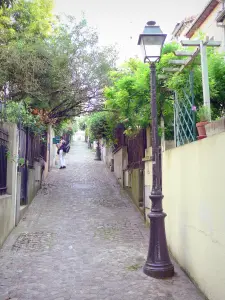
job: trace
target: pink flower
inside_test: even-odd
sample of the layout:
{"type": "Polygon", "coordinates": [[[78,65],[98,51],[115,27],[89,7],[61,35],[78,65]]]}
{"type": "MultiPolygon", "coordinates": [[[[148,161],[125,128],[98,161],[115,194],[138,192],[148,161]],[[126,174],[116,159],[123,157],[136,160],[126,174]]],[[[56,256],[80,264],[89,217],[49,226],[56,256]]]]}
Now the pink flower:
{"type": "Polygon", "coordinates": [[[196,109],[197,111],[196,106],[192,106],[192,111],[196,111],[196,109]]]}

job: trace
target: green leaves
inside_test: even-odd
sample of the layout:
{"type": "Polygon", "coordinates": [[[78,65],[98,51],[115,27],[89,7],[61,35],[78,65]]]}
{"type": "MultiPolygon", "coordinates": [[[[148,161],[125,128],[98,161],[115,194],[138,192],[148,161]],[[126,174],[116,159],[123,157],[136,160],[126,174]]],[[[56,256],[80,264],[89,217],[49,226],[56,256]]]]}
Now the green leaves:
{"type": "Polygon", "coordinates": [[[101,106],[103,101],[103,97],[102,93],[103,89],[109,82],[108,72],[114,68],[117,54],[114,48],[109,46],[104,48],[98,46],[98,36],[96,32],[88,26],[86,20],[78,21],[72,17],[55,18],[52,11],[53,5],[53,0],[17,0],[12,6],[0,8],[0,40],[1,44],[0,51],[0,88],[4,89],[7,82],[7,87],[8,93],[7,98],[20,102],[29,97],[30,101],[29,105],[34,108],[44,109],[52,123],[79,115],[83,112],[94,110],[96,106],[101,106]]]}
{"type": "Polygon", "coordinates": [[[13,3],[15,1],[11,0],[0,0],[0,7],[5,8],[6,8],[10,7],[13,3]]]}
{"type": "MultiPolygon", "coordinates": [[[[136,59],[129,59],[119,70],[111,72],[111,85],[105,88],[104,93],[106,100],[105,104],[107,109],[115,110],[117,114],[117,123],[123,123],[126,129],[125,133],[129,135],[135,133],[138,129],[147,127],[151,123],[150,92],[150,73],[149,66],[136,59]]],[[[157,80],[157,97],[158,117],[164,116],[163,117],[166,123],[166,131],[167,135],[171,135],[173,130],[173,101],[170,90],[165,82],[161,80],[157,80]]],[[[163,50],[163,55],[160,62],[157,66],[157,75],[163,73],[163,68],[168,66],[168,61],[174,57],[174,53],[171,53],[179,48],[175,42],[170,44],[166,44],[163,50]]]]}
{"type": "Polygon", "coordinates": [[[8,43],[8,41],[23,39],[28,40],[32,39],[33,41],[38,38],[46,38],[51,31],[52,24],[54,20],[52,12],[53,6],[53,0],[17,0],[19,1],[14,1],[14,5],[7,5],[8,9],[7,10],[5,5],[0,11],[0,24],[1,34],[0,38],[2,43],[8,43]]]}
{"type": "Polygon", "coordinates": [[[142,126],[140,127],[146,126],[149,122],[149,70],[148,66],[134,59],[131,59],[123,65],[121,69],[116,72],[115,71],[111,73],[111,85],[104,89],[104,93],[106,100],[106,108],[110,110],[115,110],[119,118],[118,123],[122,122],[126,120],[125,124],[126,128],[131,128],[135,131],[137,127],[142,126]]]}
{"type": "MultiPolygon", "coordinates": [[[[40,135],[46,130],[46,126],[42,123],[39,117],[40,116],[33,115],[31,114],[29,109],[29,105],[22,103],[15,102],[9,101],[6,107],[6,116],[8,121],[14,123],[19,124],[21,121],[21,123],[24,127],[28,127],[35,134],[40,134],[40,135]]],[[[30,99],[26,99],[28,104],[30,99]]]]}
{"type": "Polygon", "coordinates": [[[106,139],[108,143],[113,142],[113,131],[116,124],[114,116],[111,112],[98,112],[94,113],[88,118],[87,123],[88,130],[89,136],[91,140],[97,140],[101,138],[105,138],[106,139]]]}

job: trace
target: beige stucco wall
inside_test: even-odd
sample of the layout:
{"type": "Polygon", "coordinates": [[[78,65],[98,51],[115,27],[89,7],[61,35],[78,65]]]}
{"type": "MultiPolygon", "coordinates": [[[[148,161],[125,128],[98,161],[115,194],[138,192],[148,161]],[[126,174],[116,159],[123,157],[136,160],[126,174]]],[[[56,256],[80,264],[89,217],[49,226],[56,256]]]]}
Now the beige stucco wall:
{"type": "Polygon", "coordinates": [[[122,161],[122,152],[123,152],[122,148],[114,154],[114,172],[117,179],[122,186],[123,184],[123,178],[122,161]]]}
{"type": "Polygon", "coordinates": [[[14,213],[15,208],[13,203],[12,200],[12,196],[10,195],[2,195],[4,196],[0,196],[0,248],[8,235],[14,227],[15,224],[14,213]]]}
{"type": "Polygon", "coordinates": [[[104,146],[101,147],[101,155],[103,162],[108,166],[106,167],[110,167],[111,166],[111,162],[113,158],[112,148],[108,146],[105,143],[104,146]]]}
{"type": "Polygon", "coordinates": [[[114,172],[117,179],[121,185],[122,186],[124,186],[124,172],[127,168],[128,160],[127,147],[122,147],[122,148],[113,154],[114,158],[114,172]]]}
{"type": "Polygon", "coordinates": [[[17,162],[18,144],[19,140],[17,127],[16,124],[8,123],[3,124],[3,128],[7,130],[9,135],[8,150],[11,156],[7,160],[7,195],[0,196],[0,248],[3,243],[15,225],[16,220],[17,194],[17,162]]]}
{"type": "Polygon", "coordinates": [[[144,188],[143,190],[144,184],[144,170],[138,168],[136,169],[132,169],[124,171],[124,185],[127,190],[129,193],[132,199],[138,208],[143,208],[143,206],[144,198],[143,200],[144,194],[144,188]]]}
{"type": "Polygon", "coordinates": [[[35,162],[34,165],[34,169],[29,169],[28,172],[28,181],[27,190],[28,204],[30,204],[36,195],[38,191],[41,187],[41,165],[37,162],[35,162]]]}
{"type": "Polygon", "coordinates": [[[200,141],[196,142],[174,149],[163,152],[163,193],[165,197],[163,201],[164,209],[167,214],[166,223],[167,236],[168,244],[174,256],[180,264],[194,280],[205,294],[211,300],[220,300],[225,299],[225,219],[224,215],[225,207],[225,132],[200,141]]]}

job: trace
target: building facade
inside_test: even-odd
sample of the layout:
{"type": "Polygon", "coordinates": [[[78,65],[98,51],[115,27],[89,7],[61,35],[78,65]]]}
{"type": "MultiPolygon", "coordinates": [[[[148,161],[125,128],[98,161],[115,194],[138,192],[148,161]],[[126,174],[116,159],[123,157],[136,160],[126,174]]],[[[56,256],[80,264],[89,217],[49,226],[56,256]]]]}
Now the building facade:
{"type": "Polygon", "coordinates": [[[191,24],[187,31],[186,30],[185,36],[186,38],[191,39],[199,38],[199,34],[201,33],[208,37],[210,39],[217,41],[222,41],[220,49],[221,51],[225,51],[225,1],[215,0],[210,0],[203,9],[201,13],[198,16],[191,24]]]}

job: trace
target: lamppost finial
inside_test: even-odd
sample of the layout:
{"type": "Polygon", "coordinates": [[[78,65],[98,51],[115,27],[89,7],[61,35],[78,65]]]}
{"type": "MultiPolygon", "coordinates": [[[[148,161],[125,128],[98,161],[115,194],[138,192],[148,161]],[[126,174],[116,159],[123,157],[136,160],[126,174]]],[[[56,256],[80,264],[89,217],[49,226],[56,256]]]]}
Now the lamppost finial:
{"type": "Polygon", "coordinates": [[[149,26],[155,26],[156,24],[156,22],[154,21],[148,21],[147,24],[149,26]]]}

